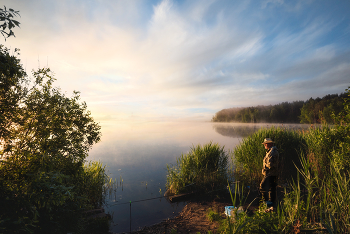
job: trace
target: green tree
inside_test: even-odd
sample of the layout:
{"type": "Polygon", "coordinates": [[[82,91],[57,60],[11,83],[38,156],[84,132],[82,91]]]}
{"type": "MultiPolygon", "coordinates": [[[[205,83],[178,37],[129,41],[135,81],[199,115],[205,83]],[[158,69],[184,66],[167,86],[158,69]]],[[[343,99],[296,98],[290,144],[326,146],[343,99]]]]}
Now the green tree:
{"type": "Polygon", "coordinates": [[[51,75],[49,69],[40,69],[36,72],[32,72],[35,78],[34,85],[30,88],[25,88],[25,95],[18,100],[19,105],[16,111],[18,113],[16,119],[9,119],[8,122],[11,122],[11,131],[4,146],[4,154],[11,156],[20,153],[24,153],[32,154],[39,153],[60,155],[64,158],[74,162],[82,162],[87,156],[87,152],[93,144],[99,141],[100,137],[100,127],[94,121],[86,107],[86,103],[79,100],[79,92],[74,92],[73,96],[70,98],[61,93],[59,89],[52,86],[54,79],[51,75]]]}
{"type": "Polygon", "coordinates": [[[4,230],[13,233],[31,232],[40,233],[66,233],[72,231],[77,231],[80,224],[82,210],[100,206],[103,202],[101,188],[105,183],[107,178],[101,165],[92,164],[91,168],[97,168],[98,173],[88,173],[89,169],[84,166],[85,160],[92,145],[100,140],[100,126],[93,120],[85,102],[80,101],[79,92],[74,92],[72,97],[68,97],[61,92],[59,88],[53,87],[54,79],[49,69],[43,69],[33,72],[33,79],[29,79],[22,67],[16,55],[10,55],[9,50],[1,46],[0,55],[0,151],[0,233],[4,230]],[[96,190],[92,189],[91,183],[96,183],[96,190]],[[92,194],[99,190],[97,197],[92,194]],[[96,175],[99,181],[93,182],[96,175]]]}
{"type": "Polygon", "coordinates": [[[315,123],[316,120],[315,119],[316,117],[314,112],[315,100],[312,98],[310,98],[303,106],[301,109],[301,114],[299,118],[300,118],[300,123],[307,123],[312,124],[310,123],[315,123]]]}
{"type": "Polygon", "coordinates": [[[15,20],[13,20],[13,17],[18,16],[20,16],[19,11],[16,11],[10,8],[7,11],[7,9],[4,5],[4,8],[0,8],[0,22],[2,22],[2,24],[0,26],[0,31],[2,35],[5,39],[11,36],[15,36],[12,30],[15,26],[19,27],[19,22],[15,20]]]}
{"type": "Polygon", "coordinates": [[[3,142],[5,138],[9,135],[12,122],[18,122],[14,120],[18,115],[18,106],[22,97],[26,94],[26,89],[24,88],[24,84],[26,81],[26,74],[23,69],[20,63],[20,60],[15,57],[19,54],[17,49],[14,56],[9,55],[9,50],[2,45],[0,45],[0,110],[0,142],[3,142]]]}

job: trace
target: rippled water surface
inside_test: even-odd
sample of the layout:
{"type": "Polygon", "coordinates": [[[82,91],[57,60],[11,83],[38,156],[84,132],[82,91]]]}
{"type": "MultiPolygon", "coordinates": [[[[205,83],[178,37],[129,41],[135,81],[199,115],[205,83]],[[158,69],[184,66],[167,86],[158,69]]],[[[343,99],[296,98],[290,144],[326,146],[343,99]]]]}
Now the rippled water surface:
{"type": "MultiPolygon", "coordinates": [[[[204,144],[211,142],[218,143],[227,150],[231,150],[245,137],[263,127],[270,127],[272,124],[244,124],[200,122],[109,122],[101,123],[103,136],[101,142],[95,145],[90,152],[88,160],[99,160],[105,165],[111,177],[117,180],[118,187],[114,196],[109,199],[106,211],[113,215],[112,232],[129,232],[130,228],[134,230],[160,222],[165,219],[175,216],[187,204],[183,203],[170,203],[162,197],[165,191],[166,175],[166,164],[175,164],[176,158],[189,151],[193,145],[204,144]]],[[[294,128],[305,128],[305,125],[283,125],[283,127],[294,128]]]]}

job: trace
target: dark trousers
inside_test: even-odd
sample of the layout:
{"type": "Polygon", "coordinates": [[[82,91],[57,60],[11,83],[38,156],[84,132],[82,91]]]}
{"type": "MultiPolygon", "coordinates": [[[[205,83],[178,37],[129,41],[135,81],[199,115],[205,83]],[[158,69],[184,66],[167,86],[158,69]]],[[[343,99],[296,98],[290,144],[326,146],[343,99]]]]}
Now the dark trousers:
{"type": "Polygon", "coordinates": [[[259,190],[265,202],[266,201],[275,202],[276,198],[277,177],[278,176],[265,176],[262,181],[261,181],[259,190]]]}

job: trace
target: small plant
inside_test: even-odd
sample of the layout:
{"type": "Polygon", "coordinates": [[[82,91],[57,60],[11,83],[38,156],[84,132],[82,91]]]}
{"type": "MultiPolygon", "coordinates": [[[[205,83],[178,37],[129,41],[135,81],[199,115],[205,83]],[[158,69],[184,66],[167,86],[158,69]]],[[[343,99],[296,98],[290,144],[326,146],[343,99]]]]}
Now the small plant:
{"type": "Polygon", "coordinates": [[[177,230],[173,228],[172,228],[170,233],[173,234],[177,234],[177,230]]]}
{"type": "Polygon", "coordinates": [[[214,211],[210,208],[207,213],[207,217],[210,222],[218,221],[222,220],[222,219],[221,215],[217,212],[214,211]]]}

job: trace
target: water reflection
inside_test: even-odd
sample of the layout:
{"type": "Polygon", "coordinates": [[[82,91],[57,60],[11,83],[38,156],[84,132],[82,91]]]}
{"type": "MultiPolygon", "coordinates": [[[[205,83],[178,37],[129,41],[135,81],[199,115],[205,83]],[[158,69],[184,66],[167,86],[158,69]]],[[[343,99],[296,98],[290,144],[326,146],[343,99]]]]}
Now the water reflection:
{"type": "Polygon", "coordinates": [[[261,128],[263,126],[253,125],[243,125],[245,126],[239,125],[232,125],[224,124],[226,125],[218,124],[214,124],[213,127],[216,132],[224,136],[235,138],[243,138],[248,136],[252,134],[261,128]]]}
{"type": "Polygon", "coordinates": [[[255,132],[262,128],[269,128],[273,126],[283,128],[289,129],[298,130],[306,129],[310,127],[310,125],[304,124],[289,124],[269,123],[253,124],[231,123],[214,123],[213,126],[214,130],[221,135],[233,138],[244,138],[249,136],[255,132]]]}
{"type": "Polygon", "coordinates": [[[131,209],[132,216],[131,221],[132,230],[136,230],[141,227],[152,225],[177,215],[187,203],[170,203],[164,198],[159,198],[166,189],[166,164],[176,164],[176,158],[189,151],[192,146],[213,142],[225,147],[226,151],[231,150],[239,144],[240,140],[262,127],[268,127],[268,124],[229,124],[205,122],[107,122],[102,124],[102,141],[95,145],[90,152],[88,160],[99,160],[105,165],[112,178],[118,181],[118,187],[113,197],[109,198],[106,210],[113,215],[112,233],[130,232],[130,201],[132,202],[131,209]],[[151,201],[147,199],[157,198],[151,201]]]}

